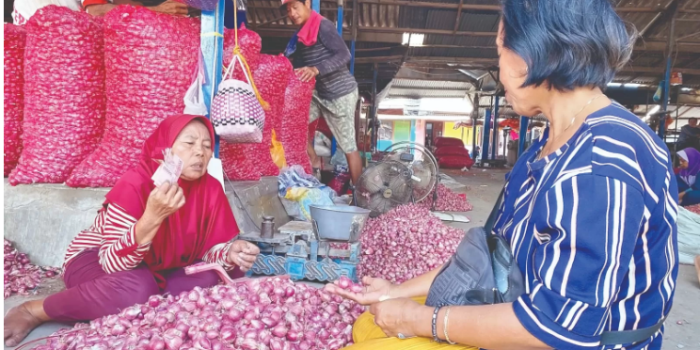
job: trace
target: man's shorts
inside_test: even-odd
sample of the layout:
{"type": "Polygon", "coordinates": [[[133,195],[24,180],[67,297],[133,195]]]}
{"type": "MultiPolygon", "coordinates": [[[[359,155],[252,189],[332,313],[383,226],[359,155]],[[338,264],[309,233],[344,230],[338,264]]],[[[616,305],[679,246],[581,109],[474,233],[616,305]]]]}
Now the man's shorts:
{"type": "Polygon", "coordinates": [[[310,116],[309,123],[316,121],[322,114],[325,119],[339,147],[345,153],[350,153],[358,150],[355,138],[355,112],[359,96],[359,92],[356,88],[354,91],[348,94],[332,100],[328,100],[320,98],[315,90],[314,92],[310,110],[310,116]]]}

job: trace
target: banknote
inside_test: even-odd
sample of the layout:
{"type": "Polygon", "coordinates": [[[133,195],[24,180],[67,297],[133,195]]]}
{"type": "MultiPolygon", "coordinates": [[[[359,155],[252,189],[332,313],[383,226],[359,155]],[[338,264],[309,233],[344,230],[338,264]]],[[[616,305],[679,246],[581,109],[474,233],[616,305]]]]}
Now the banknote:
{"type": "Polygon", "coordinates": [[[156,187],[161,186],[166,181],[172,184],[177,182],[182,172],[183,166],[183,162],[177,155],[173,154],[171,149],[167,149],[163,151],[164,157],[164,161],[158,168],[152,177],[152,181],[153,180],[156,187]]]}

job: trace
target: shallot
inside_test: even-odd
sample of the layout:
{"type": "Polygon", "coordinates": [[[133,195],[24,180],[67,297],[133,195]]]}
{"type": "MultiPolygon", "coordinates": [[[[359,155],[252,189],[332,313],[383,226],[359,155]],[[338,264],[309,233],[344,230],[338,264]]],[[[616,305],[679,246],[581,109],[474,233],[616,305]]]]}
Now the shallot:
{"type": "Polygon", "coordinates": [[[383,278],[394,283],[400,283],[430,271],[444,264],[454,253],[464,234],[462,230],[452,228],[443,224],[441,220],[431,214],[426,207],[410,204],[398,207],[376,218],[368,220],[363,229],[361,236],[362,250],[360,263],[358,267],[358,275],[383,278]]]}
{"type": "Polygon", "coordinates": [[[450,212],[465,212],[470,211],[474,208],[468,201],[465,194],[459,194],[454,192],[443,184],[438,184],[437,191],[437,200],[433,201],[435,189],[424,199],[417,204],[420,206],[432,210],[450,212]],[[433,209],[433,202],[435,202],[435,205],[433,209]]]}
{"type": "MultiPolygon", "coordinates": [[[[320,350],[339,349],[352,343],[351,325],[365,309],[353,301],[340,299],[326,292],[304,284],[296,284],[283,276],[264,279],[255,279],[230,285],[220,285],[207,289],[198,288],[178,296],[153,296],[144,304],[126,308],[117,315],[112,315],[93,320],[89,325],[79,324],[72,329],[64,329],[55,333],[47,340],[47,344],[36,346],[37,350],[64,349],[116,349],[120,350],[141,349],[165,350],[182,349],[212,350],[235,349],[264,350],[320,350]],[[187,305],[204,300],[204,307],[191,308],[187,305]],[[268,294],[269,298],[258,298],[262,294],[268,294]]],[[[359,286],[352,283],[346,276],[336,283],[342,288],[356,291],[359,286]]]]}
{"type": "Polygon", "coordinates": [[[4,298],[7,298],[14,294],[29,295],[29,291],[34,291],[41,282],[44,277],[51,278],[60,274],[60,269],[49,267],[44,267],[33,265],[26,254],[20,252],[15,248],[11,242],[6,239],[4,241],[4,298]]]}

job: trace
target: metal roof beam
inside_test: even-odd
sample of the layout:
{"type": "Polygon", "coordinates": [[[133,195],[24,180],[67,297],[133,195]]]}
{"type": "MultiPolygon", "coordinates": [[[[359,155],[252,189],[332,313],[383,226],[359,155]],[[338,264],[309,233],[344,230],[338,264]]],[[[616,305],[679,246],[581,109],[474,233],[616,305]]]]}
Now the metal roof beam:
{"type": "Polygon", "coordinates": [[[457,33],[460,24],[462,12],[464,4],[464,0],[460,0],[458,10],[457,8],[457,13],[453,31],[453,35],[457,33]]]}
{"type": "MultiPolygon", "coordinates": [[[[360,3],[365,4],[385,5],[389,6],[393,5],[397,6],[418,7],[440,9],[459,9],[460,7],[464,10],[471,11],[500,12],[502,7],[498,5],[468,4],[450,3],[441,3],[414,1],[398,0],[359,0],[360,3]]],[[[657,13],[664,10],[664,6],[654,6],[652,7],[618,7],[614,10],[619,13],[657,13]]],[[[681,13],[700,13],[700,10],[689,9],[687,10],[680,10],[681,13]]]]}
{"type": "Polygon", "coordinates": [[[489,31],[485,32],[467,31],[458,31],[454,32],[451,30],[427,29],[425,28],[396,28],[374,27],[360,26],[359,29],[362,30],[369,30],[377,32],[392,33],[399,33],[434,34],[453,35],[464,36],[487,37],[495,37],[498,33],[489,31]]]}
{"type": "Polygon", "coordinates": [[[660,23],[665,22],[663,21],[659,22],[659,20],[663,18],[666,20],[675,13],[675,9],[677,8],[679,0],[670,0],[664,7],[661,11],[659,11],[645,27],[638,33],[638,38],[646,38],[648,33],[650,29],[656,26],[660,23]]]}
{"type": "MultiPolygon", "coordinates": [[[[635,46],[634,51],[643,52],[648,51],[665,52],[667,46],[667,42],[651,41],[642,41],[635,46]]],[[[676,43],[674,50],[676,52],[696,53],[700,53],[700,45],[698,44],[676,43]]]]}
{"type": "MultiPolygon", "coordinates": [[[[629,66],[624,68],[619,72],[624,73],[645,73],[664,74],[665,70],[665,67],[631,67],[629,66]]],[[[700,75],[700,69],[688,68],[677,68],[673,68],[673,72],[679,72],[683,74],[696,75],[700,75]]]]}
{"type": "Polygon", "coordinates": [[[473,83],[473,80],[468,77],[458,73],[454,70],[446,69],[429,69],[428,72],[423,72],[410,69],[400,69],[395,78],[396,79],[416,80],[431,81],[447,81],[456,82],[473,83]]]}

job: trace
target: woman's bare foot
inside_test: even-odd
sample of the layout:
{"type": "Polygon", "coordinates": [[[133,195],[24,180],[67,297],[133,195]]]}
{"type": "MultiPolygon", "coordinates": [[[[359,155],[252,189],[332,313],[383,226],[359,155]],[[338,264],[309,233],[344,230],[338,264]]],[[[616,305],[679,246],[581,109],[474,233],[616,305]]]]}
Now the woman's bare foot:
{"type": "Polygon", "coordinates": [[[700,255],[696,256],[694,261],[696,272],[698,276],[698,280],[700,283],[700,255]]]}
{"type": "Polygon", "coordinates": [[[26,302],[11,309],[6,315],[4,319],[4,331],[5,345],[11,347],[18,346],[30,332],[38,326],[49,320],[48,316],[43,312],[43,300],[35,300],[26,302]]]}

